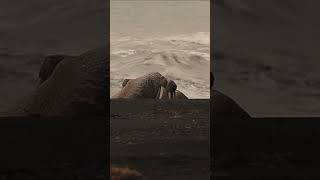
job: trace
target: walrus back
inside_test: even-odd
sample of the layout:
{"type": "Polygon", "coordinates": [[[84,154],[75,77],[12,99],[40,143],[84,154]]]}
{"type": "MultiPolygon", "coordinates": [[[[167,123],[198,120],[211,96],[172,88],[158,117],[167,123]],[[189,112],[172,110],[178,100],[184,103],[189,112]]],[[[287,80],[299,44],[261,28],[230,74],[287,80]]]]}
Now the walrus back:
{"type": "Polygon", "coordinates": [[[159,89],[160,85],[160,79],[162,76],[161,74],[156,72],[157,73],[151,73],[135,79],[128,81],[126,85],[121,89],[119,93],[112,97],[115,98],[122,98],[126,99],[139,98],[155,98],[159,89]]]}
{"type": "Polygon", "coordinates": [[[188,99],[188,97],[180,91],[178,90],[176,90],[176,99],[188,99]]]}

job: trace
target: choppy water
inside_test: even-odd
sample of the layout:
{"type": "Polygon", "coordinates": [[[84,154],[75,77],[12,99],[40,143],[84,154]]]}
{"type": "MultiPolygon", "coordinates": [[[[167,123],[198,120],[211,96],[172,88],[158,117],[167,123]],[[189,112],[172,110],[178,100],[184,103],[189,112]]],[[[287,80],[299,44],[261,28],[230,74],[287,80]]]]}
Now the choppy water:
{"type": "Polygon", "coordinates": [[[215,84],[216,88],[231,96],[238,102],[251,114],[258,117],[265,116],[320,116],[320,96],[319,89],[320,85],[319,46],[319,34],[320,26],[317,18],[320,14],[318,8],[320,3],[316,1],[282,0],[264,0],[260,1],[250,0],[216,0],[214,10],[214,51],[215,57],[213,62],[216,80],[215,84]]]}
{"type": "Polygon", "coordinates": [[[209,87],[210,89],[209,81],[210,61],[209,56],[210,48],[207,39],[209,39],[209,33],[197,33],[195,34],[191,34],[168,37],[149,39],[133,39],[129,37],[112,41],[110,70],[111,86],[111,93],[114,93],[120,89],[124,78],[135,78],[151,72],[159,72],[166,77],[173,80],[177,83],[178,88],[190,98],[209,98],[209,87]]]}
{"type": "Polygon", "coordinates": [[[179,90],[186,94],[190,98],[199,99],[210,98],[210,92],[209,76],[210,66],[210,35],[209,31],[210,19],[209,2],[185,1],[135,1],[131,2],[127,1],[115,1],[111,3],[111,62],[110,71],[111,95],[120,90],[123,79],[128,78],[136,78],[150,72],[158,72],[177,83],[179,90]]]}

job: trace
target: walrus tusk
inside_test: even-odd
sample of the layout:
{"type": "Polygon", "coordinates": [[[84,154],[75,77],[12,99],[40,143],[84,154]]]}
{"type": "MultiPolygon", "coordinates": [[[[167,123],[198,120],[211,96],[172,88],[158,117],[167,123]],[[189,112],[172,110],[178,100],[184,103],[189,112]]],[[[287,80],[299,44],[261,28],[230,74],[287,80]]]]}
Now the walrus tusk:
{"type": "Polygon", "coordinates": [[[164,87],[162,85],[160,88],[160,95],[159,99],[162,99],[164,90],[164,87]]]}
{"type": "Polygon", "coordinates": [[[168,99],[171,99],[172,95],[171,96],[171,92],[168,92],[168,99]]]}

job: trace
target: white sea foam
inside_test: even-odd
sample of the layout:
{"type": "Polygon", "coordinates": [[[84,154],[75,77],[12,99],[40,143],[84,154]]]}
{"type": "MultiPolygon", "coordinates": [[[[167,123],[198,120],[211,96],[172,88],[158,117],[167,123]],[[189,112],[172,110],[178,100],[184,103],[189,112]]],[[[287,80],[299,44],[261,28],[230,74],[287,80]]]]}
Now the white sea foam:
{"type": "Polygon", "coordinates": [[[171,41],[183,41],[192,43],[196,43],[205,45],[210,46],[210,33],[208,32],[197,32],[199,33],[190,34],[186,34],[174,36],[170,36],[163,39],[173,42],[171,41]]]}

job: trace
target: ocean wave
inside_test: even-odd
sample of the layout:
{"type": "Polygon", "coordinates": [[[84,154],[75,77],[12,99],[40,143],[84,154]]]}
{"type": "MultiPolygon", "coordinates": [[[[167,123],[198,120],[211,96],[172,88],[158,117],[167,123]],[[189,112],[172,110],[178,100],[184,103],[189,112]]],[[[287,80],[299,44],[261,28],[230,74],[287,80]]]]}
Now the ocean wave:
{"type": "Polygon", "coordinates": [[[210,44],[210,32],[201,32],[185,34],[173,35],[171,35],[163,37],[145,38],[140,38],[129,36],[124,35],[112,32],[111,34],[110,32],[110,40],[111,44],[112,44],[120,42],[143,42],[162,41],[166,41],[172,43],[173,43],[176,41],[182,41],[191,43],[195,43],[204,45],[209,46],[210,44]]]}
{"type": "Polygon", "coordinates": [[[111,60],[110,64],[111,96],[122,88],[121,87],[122,81],[127,78],[136,78],[151,72],[158,72],[170,79],[174,80],[177,84],[179,89],[190,98],[201,99],[210,97],[209,83],[210,59],[210,32],[198,32],[198,33],[174,35],[164,37],[144,38],[146,39],[127,36],[122,36],[116,33],[111,34],[111,60]]]}
{"type": "Polygon", "coordinates": [[[208,58],[210,53],[210,32],[197,32],[199,33],[186,34],[170,36],[162,37],[148,38],[144,39],[127,36],[122,36],[118,34],[114,33],[111,34],[111,55],[119,55],[123,57],[129,56],[138,53],[150,53],[162,51],[184,51],[199,55],[208,58]]]}
{"type": "Polygon", "coordinates": [[[165,38],[163,39],[171,42],[180,41],[182,41],[192,43],[202,44],[203,45],[210,46],[210,32],[199,32],[191,34],[186,34],[171,36],[165,38]]]}

